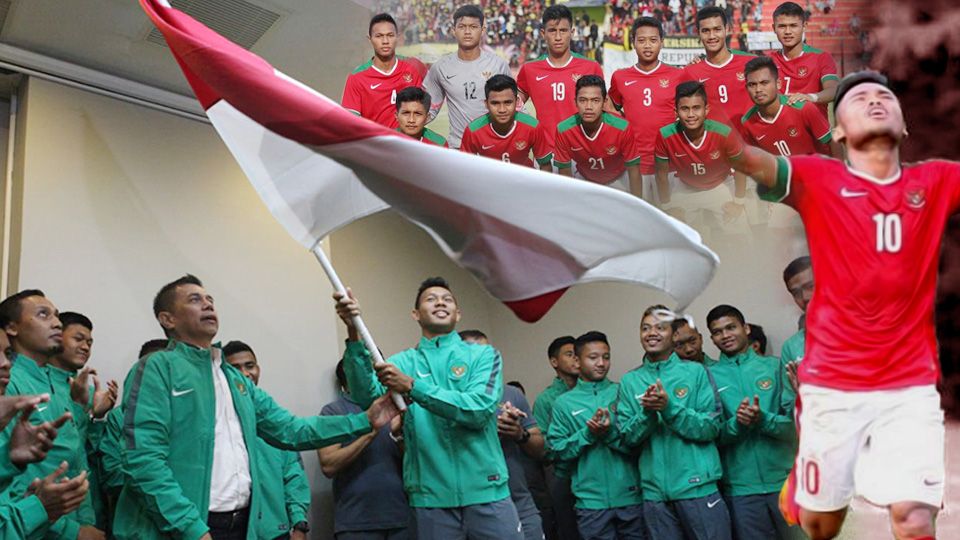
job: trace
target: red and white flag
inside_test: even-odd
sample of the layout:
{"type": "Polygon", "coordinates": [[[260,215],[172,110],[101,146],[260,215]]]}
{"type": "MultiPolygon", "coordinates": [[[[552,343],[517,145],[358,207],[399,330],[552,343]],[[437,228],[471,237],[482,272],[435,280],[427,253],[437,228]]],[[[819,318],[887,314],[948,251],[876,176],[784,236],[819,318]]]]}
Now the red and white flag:
{"type": "Polygon", "coordinates": [[[427,231],[449,257],[473,274],[487,290],[527,322],[537,321],[573,284],[597,281],[624,281],[664,290],[684,308],[708,285],[719,261],[716,255],[702,244],[697,232],[633,196],[611,188],[448,149],[427,145],[350,113],[335,102],[273,68],[261,58],[235,45],[162,0],[140,0],[145,11],[159,28],[209,118],[272,213],[296,240],[310,249],[336,228],[389,206],[427,231]]]}

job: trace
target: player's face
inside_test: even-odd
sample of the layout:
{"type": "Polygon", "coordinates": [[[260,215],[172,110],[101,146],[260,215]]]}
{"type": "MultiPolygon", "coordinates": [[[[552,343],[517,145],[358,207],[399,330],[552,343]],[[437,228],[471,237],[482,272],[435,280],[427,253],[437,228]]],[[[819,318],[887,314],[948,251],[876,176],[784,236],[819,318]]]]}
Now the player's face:
{"type": "Polygon", "coordinates": [[[809,303],[812,298],[814,290],[814,281],[812,268],[807,269],[792,276],[786,283],[787,288],[797,305],[802,311],[806,312],[809,303]]]}
{"type": "Polygon", "coordinates": [[[507,89],[500,91],[493,91],[489,93],[485,102],[488,111],[493,119],[495,124],[500,125],[505,125],[510,123],[514,120],[516,109],[517,96],[512,89],[507,89]]]}
{"type": "Polygon", "coordinates": [[[369,38],[374,50],[375,55],[379,58],[384,59],[389,59],[394,57],[397,39],[397,30],[395,26],[388,22],[379,22],[372,26],[369,38]]]}
{"type": "Polygon", "coordinates": [[[241,373],[257,385],[259,381],[260,369],[256,357],[251,353],[247,351],[240,351],[227,357],[226,360],[229,364],[241,371],[241,373]]]}
{"type": "Polygon", "coordinates": [[[610,349],[606,343],[600,342],[589,342],[582,346],[579,357],[580,369],[580,377],[586,381],[595,382],[601,381],[606,377],[610,367],[611,358],[610,349]]]}
{"type": "Polygon", "coordinates": [[[651,64],[657,61],[662,47],[662,41],[659,32],[655,27],[643,26],[637,29],[637,33],[634,37],[634,47],[637,53],[638,59],[642,64],[651,64]]]}
{"type": "Polygon", "coordinates": [[[553,20],[547,22],[544,29],[544,36],[550,52],[557,56],[565,54],[570,49],[571,33],[571,22],[565,19],[553,20]]]}
{"type": "Polygon", "coordinates": [[[173,309],[168,314],[166,328],[175,330],[180,338],[203,339],[211,339],[217,334],[219,323],[213,297],[206,292],[204,288],[193,284],[177,286],[173,309]]]}
{"type": "Polygon", "coordinates": [[[461,315],[455,298],[450,291],[442,287],[430,287],[421,294],[418,307],[412,313],[413,317],[425,331],[433,335],[440,335],[452,332],[461,315]]]}
{"type": "Polygon", "coordinates": [[[681,359],[693,361],[700,361],[702,356],[702,336],[698,331],[685,324],[674,331],[673,338],[674,350],[681,359]]]}
{"type": "Polygon", "coordinates": [[[858,147],[863,142],[878,138],[890,138],[898,144],[907,133],[899,101],[892,91],[878,83],[862,83],[850,90],[843,98],[837,109],[837,125],[834,131],[834,139],[846,143],[847,147],[858,147]]]}
{"type": "Polygon", "coordinates": [[[710,17],[699,22],[699,36],[704,47],[707,53],[716,53],[726,46],[727,29],[721,17],[710,17]]]}
{"type": "Polygon", "coordinates": [[[601,88],[593,86],[589,86],[580,89],[577,93],[576,103],[578,110],[583,122],[588,123],[592,123],[598,121],[601,117],[604,98],[601,88]]]}
{"type": "Polygon", "coordinates": [[[788,15],[780,15],[774,21],[774,30],[778,39],[784,48],[791,48],[801,43],[804,31],[806,26],[801,17],[788,15]]]}
{"type": "Polygon", "coordinates": [[[12,348],[10,344],[9,338],[5,332],[0,331],[0,394],[4,394],[10,379],[10,372],[14,355],[12,348]]]}
{"type": "Polygon", "coordinates": [[[650,314],[642,319],[640,329],[641,344],[645,352],[649,354],[656,354],[671,351],[674,347],[672,326],[670,322],[662,321],[654,315],[650,314]]]}
{"type": "Polygon", "coordinates": [[[696,95],[680,98],[677,103],[677,114],[683,125],[686,129],[692,131],[699,130],[703,125],[708,112],[708,108],[705,101],[701,95],[697,94],[696,95]]]}
{"type": "Polygon", "coordinates": [[[31,296],[21,299],[21,315],[18,321],[13,322],[6,328],[7,332],[17,343],[19,348],[28,352],[33,352],[48,355],[61,351],[63,338],[62,326],[59,320],[57,309],[48,298],[37,296],[31,296]]]}
{"type": "Polygon", "coordinates": [[[566,344],[561,347],[555,356],[549,359],[552,367],[556,370],[563,374],[572,377],[579,377],[580,367],[579,359],[575,356],[574,344],[566,344]]]}
{"type": "Polygon", "coordinates": [[[399,109],[396,114],[397,119],[401,132],[411,137],[418,138],[422,135],[427,119],[427,111],[423,104],[417,101],[409,101],[401,104],[399,109]]]}
{"type": "Polygon", "coordinates": [[[473,49],[479,45],[483,31],[483,25],[478,18],[471,17],[462,17],[455,22],[454,31],[454,35],[460,49],[473,49]]]}
{"type": "Polygon", "coordinates": [[[778,96],[778,79],[774,77],[769,68],[764,68],[753,72],[748,75],[746,85],[751,98],[755,104],[761,107],[767,106],[776,100],[778,96]]]}
{"type": "Polygon", "coordinates": [[[92,332],[87,328],[78,324],[72,324],[63,330],[62,352],[58,354],[58,358],[67,366],[72,369],[79,370],[87,363],[91,354],[93,342],[92,332]]]}
{"type": "Polygon", "coordinates": [[[749,327],[733,317],[725,316],[711,322],[709,326],[712,342],[726,355],[731,356],[742,353],[749,345],[749,327]]]}

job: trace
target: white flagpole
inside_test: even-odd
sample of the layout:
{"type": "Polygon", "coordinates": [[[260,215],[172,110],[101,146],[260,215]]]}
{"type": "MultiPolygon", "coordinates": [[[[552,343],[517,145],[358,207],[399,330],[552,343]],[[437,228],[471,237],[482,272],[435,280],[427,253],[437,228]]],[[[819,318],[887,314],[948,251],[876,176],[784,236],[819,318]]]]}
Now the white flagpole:
{"type": "MultiPolygon", "coordinates": [[[[347,291],[327,256],[323,250],[320,242],[318,242],[311,251],[315,256],[322,267],[328,278],[336,291],[346,295],[347,291]]],[[[379,349],[373,339],[372,335],[359,315],[352,317],[352,323],[360,335],[361,339],[372,356],[375,364],[380,364],[385,362],[379,349]]],[[[399,394],[393,393],[392,398],[394,402],[401,411],[406,410],[406,404],[403,399],[399,394]]]]}

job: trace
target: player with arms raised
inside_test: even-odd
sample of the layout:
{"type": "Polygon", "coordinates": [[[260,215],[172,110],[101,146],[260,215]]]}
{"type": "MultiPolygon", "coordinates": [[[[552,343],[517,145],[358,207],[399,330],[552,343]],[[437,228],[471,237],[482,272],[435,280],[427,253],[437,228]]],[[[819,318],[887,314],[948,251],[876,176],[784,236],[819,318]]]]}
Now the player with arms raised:
{"type": "Polygon", "coordinates": [[[622,110],[630,124],[641,150],[640,170],[643,176],[643,193],[647,201],[656,201],[653,148],[658,130],[676,119],[674,99],[675,86],[682,80],[683,70],[660,62],[659,57],[663,42],[664,32],[660,22],[650,17],[640,17],[634,22],[631,33],[638,60],[635,65],[618,70],[612,75],[609,93],[610,100],[616,108],[622,110]]]}
{"type": "Polygon", "coordinates": [[[343,107],[363,117],[390,128],[398,128],[395,110],[397,92],[406,87],[421,85],[425,67],[416,59],[400,57],[396,55],[397,27],[395,20],[389,14],[381,13],[371,18],[368,29],[368,36],[374,51],[374,55],[371,60],[359,66],[347,77],[341,102],[343,107]]]}
{"type": "Polygon", "coordinates": [[[794,470],[784,490],[781,505],[788,519],[799,520],[813,540],[837,536],[850,501],[856,493],[889,511],[894,535],[901,539],[932,539],[944,489],[944,425],[938,392],[939,366],[933,311],[941,237],[948,217],[960,207],[960,163],[937,160],[911,165],[900,164],[899,147],[907,132],[900,105],[882,74],[860,71],[844,78],[837,87],[835,139],[846,146],[848,162],[817,156],[775,156],[752,146],[730,163],[766,188],[765,199],[785,202],[798,211],[805,225],[816,284],[807,316],[806,350],[800,368],[800,447],[794,470]]]}

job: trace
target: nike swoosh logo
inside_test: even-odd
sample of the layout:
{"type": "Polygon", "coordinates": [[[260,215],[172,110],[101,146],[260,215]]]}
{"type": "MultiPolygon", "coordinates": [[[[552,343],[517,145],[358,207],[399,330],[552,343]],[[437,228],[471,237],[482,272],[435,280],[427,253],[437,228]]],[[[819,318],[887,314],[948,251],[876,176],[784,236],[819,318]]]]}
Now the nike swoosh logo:
{"type": "Polygon", "coordinates": [[[722,392],[727,389],[731,387],[728,385],[729,386],[725,386],[718,389],[717,392],[722,392]]]}
{"type": "Polygon", "coordinates": [[[865,196],[869,193],[861,191],[851,191],[844,187],[841,189],[840,194],[842,197],[849,198],[860,197],[865,196]]]}
{"type": "Polygon", "coordinates": [[[630,86],[639,81],[628,81],[623,84],[626,86],[630,86]]]}
{"type": "Polygon", "coordinates": [[[700,83],[707,82],[705,81],[709,80],[709,76],[708,78],[704,78],[700,79],[699,80],[700,83]]]}
{"type": "Polygon", "coordinates": [[[580,151],[584,149],[581,147],[571,147],[571,151],[580,151]]]}
{"type": "Polygon", "coordinates": [[[674,156],[679,158],[680,157],[685,157],[688,155],[686,154],[679,154],[675,153],[674,156]]]}
{"type": "Polygon", "coordinates": [[[758,135],[756,138],[757,141],[759,141],[766,137],[766,134],[762,135],[758,135]]]}
{"type": "Polygon", "coordinates": [[[482,149],[485,150],[487,150],[494,147],[496,145],[482,145],[482,149]]]}
{"type": "Polygon", "coordinates": [[[171,391],[171,395],[174,397],[179,397],[185,395],[194,391],[193,387],[188,389],[182,390],[179,391],[175,389],[171,391]]]}
{"type": "Polygon", "coordinates": [[[645,394],[635,394],[634,398],[637,400],[641,400],[644,395],[645,394]]]}
{"type": "Polygon", "coordinates": [[[454,75],[445,76],[445,79],[448,80],[449,80],[456,76],[456,74],[452,74],[454,75]]]}
{"type": "Polygon", "coordinates": [[[708,508],[712,509],[713,508],[718,504],[720,503],[722,499],[718,499],[718,500],[712,502],[708,502],[707,504],[708,508]]]}
{"type": "Polygon", "coordinates": [[[416,374],[417,372],[418,377],[422,378],[426,378],[430,377],[431,374],[429,372],[427,373],[423,373],[418,370],[417,370],[416,374]]]}
{"type": "Polygon", "coordinates": [[[934,480],[932,481],[927,479],[923,479],[923,481],[924,485],[929,486],[935,486],[941,484],[942,482],[938,480],[934,480]]]}
{"type": "Polygon", "coordinates": [[[36,411],[38,412],[38,413],[43,411],[49,408],[47,407],[49,406],[45,406],[43,407],[37,407],[36,411]]]}
{"type": "Polygon", "coordinates": [[[370,85],[370,89],[375,89],[379,87],[383,83],[379,83],[374,85],[372,84],[370,85]]]}
{"type": "Polygon", "coordinates": [[[572,415],[575,416],[577,416],[587,410],[585,409],[578,409],[580,410],[572,411],[572,415]]]}
{"type": "Polygon", "coordinates": [[[548,75],[545,75],[541,76],[537,76],[536,79],[538,81],[540,81],[550,76],[548,75]]]}

